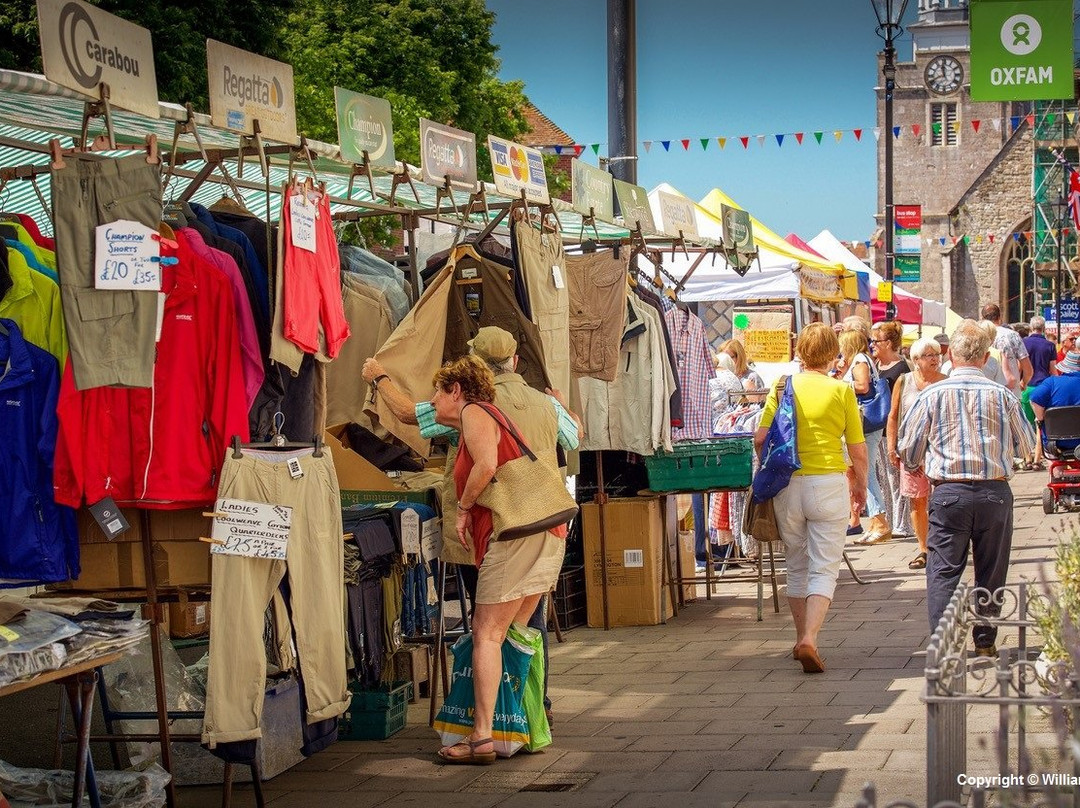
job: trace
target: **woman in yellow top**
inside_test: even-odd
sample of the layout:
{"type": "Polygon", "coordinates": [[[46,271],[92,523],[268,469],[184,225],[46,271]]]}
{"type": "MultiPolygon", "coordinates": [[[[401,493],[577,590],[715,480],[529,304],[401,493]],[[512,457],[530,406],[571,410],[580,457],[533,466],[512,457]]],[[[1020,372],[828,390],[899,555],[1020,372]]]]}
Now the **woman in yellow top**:
{"type": "MultiPolygon", "coordinates": [[[[840,347],[832,328],[822,323],[813,323],[800,333],[795,350],[803,371],[793,377],[797,446],[801,468],[794,473],[790,482],[774,499],[777,522],[787,556],[787,599],[798,632],[793,654],[807,673],[823,672],[825,668],[817,650],[817,638],[831,603],[846,538],[849,498],[861,507],[865,503],[868,461],[860,414],[852,387],[827,375],[840,347]],[[854,473],[853,490],[848,490],[843,442],[845,439],[854,473]]],[[[778,392],[775,386],[768,396],[754,443],[759,453],[778,406],[778,392]]]]}

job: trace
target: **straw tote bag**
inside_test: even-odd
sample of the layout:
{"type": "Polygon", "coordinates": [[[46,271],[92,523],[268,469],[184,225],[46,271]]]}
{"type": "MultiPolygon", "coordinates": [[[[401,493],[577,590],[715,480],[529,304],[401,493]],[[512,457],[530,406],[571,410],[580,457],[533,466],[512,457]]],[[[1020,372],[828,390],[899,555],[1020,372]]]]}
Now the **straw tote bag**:
{"type": "Polygon", "coordinates": [[[579,508],[573,497],[568,493],[562,474],[550,464],[539,459],[523,440],[516,429],[497,407],[481,404],[482,408],[513,437],[521,454],[498,467],[493,478],[476,499],[477,504],[489,509],[492,513],[493,527],[492,541],[507,541],[545,532],[568,522],[577,515],[579,508]]]}

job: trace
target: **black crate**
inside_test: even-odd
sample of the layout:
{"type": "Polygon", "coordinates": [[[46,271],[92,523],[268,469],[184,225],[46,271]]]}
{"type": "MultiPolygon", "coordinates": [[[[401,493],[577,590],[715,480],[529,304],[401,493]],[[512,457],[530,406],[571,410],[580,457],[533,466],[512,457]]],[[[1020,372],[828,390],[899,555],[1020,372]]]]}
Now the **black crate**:
{"type": "Polygon", "coordinates": [[[558,619],[561,630],[567,630],[587,624],[587,606],[585,584],[585,571],[583,566],[578,567],[566,568],[561,572],[557,581],[553,598],[554,609],[558,619]]]}

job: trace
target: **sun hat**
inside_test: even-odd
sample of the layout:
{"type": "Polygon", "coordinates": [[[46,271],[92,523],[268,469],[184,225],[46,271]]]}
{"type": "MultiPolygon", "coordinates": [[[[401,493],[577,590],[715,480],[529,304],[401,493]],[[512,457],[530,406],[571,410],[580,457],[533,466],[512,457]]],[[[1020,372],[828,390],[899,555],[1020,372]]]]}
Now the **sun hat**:
{"type": "Polygon", "coordinates": [[[1069,351],[1063,360],[1057,363],[1057,368],[1061,374],[1071,374],[1080,373],[1080,351],[1069,351]]]}
{"type": "Polygon", "coordinates": [[[517,353],[517,342],[511,334],[502,328],[491,326],[479,328],[477,335],[467,343],[477,355],[486,360],[498,363],[507,361],[517,353]]]}

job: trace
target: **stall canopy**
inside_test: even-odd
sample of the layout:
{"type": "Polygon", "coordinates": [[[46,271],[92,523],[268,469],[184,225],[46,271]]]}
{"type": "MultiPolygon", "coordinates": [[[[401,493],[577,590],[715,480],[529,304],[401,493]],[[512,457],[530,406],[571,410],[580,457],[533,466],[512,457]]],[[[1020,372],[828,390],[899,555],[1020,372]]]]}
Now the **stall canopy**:
{"type": "Polygon", "coordinates": [[[796,234],[792,232],[785,236],[785,241],[786,241],[793,246],[817,257],[818,259],[827,261],[827,259],[815,250],[812,247],[796,234]]]}

